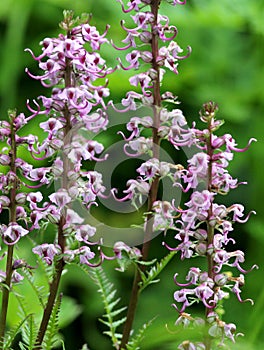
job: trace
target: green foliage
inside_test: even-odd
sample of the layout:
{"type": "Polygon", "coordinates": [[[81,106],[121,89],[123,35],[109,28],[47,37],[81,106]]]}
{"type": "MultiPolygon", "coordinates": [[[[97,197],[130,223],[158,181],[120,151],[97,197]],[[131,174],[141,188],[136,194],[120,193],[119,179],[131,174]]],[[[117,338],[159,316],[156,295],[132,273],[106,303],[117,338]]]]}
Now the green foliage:
{"type": "Polygon", "coordinates": [[[27,321],[25,325],[26,326],[22,328],[22,338],[24,343],[20,342],[20,344],[21,348],[25,347],[29,350],[32,350],[34,346],[37,335],[37,328],[33,315],[29,315],[31,316],[27,321]]]}
{"type": "Polygon", "coordinates": [[[154,320],[153,318],[152,320],[151,320],[143,325],[137,332],[135,336],[130,340],[127,346],[127,350],[140,350],[141,348],[142,341],[145,336],[145,334],[147,330],[152,324],[154,320]]]}
{"type": "Polygon", "coordinates": [[[59,314],[61,307],[61,301],[62,295],[59,295],[56,301],[51,314],[48,325],[47,330],[45,334],[43,345],[43,347],[47,350],[52,350],[56,345],[58,341],[59,329],[59,314]]]}
{"type": "Polygon", "coordinates": [[[102,267],[95,268],[91,268],[89,271],[89,275],[93,280],[99,288],[98,291],[100,293],[106,314],[104,315],[104,319],[99,320],[106,325],[109,329],[108,331],[104,331],[104,334],[108,335],[111,339],[114,348],[119,349],[119,345],[120,339],[122,335],[117,332],[117,328],[122,325],[125,321],[127,317],[122,317],[116,320],[116,317],[123,313],[126,309],[126,307],[122,307],[117,309],[115,308],[120,301],[120,297],[116,299],[116,291],[113,284],[109,280],[104,271],[102,267]]]}
{"type": "MultiPolygon", "coordinates": [[[[20,342],[20,348],[23,349],[32,350],[34,345],[38,330],[34,315],[32,312],[31,305],[28,304],[28,301],[25,297],[25,295],[19,294],[19,287],[17,286],[12,295],[16,300],[19,306],[18,309],[19,310],[16,314],[14,318],[20,320],[13,324],[7,333],[5,339],[4,345],[4,349],[9,350],[14,342],[17,335],[18,335],[20,332],[24,343],[20,342]]],[[[33,277],[28,270],[24,269],[24,275],[29,282],[31,288],[31,292],[36,295],[39,301],[42,302],[43,295],[42,291],[42,287],[37,286],[33,277]]],[[[27,298],[29,294],[28,293],[27,298]]]]}
{"type": "Polygon", "coordinates": [[[13,327],[7,332],[6,333],[3,346],[3,350],[13,350],[12,345],[14,341],[16,336],[20,333],[25,322],[27,322],[27,320],[31,318],[32,315],[29,314],[23,319],[15,326],[13,327]]]}
{"type": "Polygon", "coordinates": [[[140,292],[142,292],[148,285],[159,282],[159,278],[158,280],[157,278],[159,275],[176,254],[176,251],[172,251],[160,261],[155,264],[152,268],[145,273],[140,270],[141,278],[142,281],[140,283],[140,292]]]}
{"type": "Polygon", "coordinates": [[[26,302],[23,297],[16,294],[16,297],[19,303],[20,307],[20,314],[21,319],[25,318],[25,322],[22,327],[21,332],[23,342],[18,343],[22,349],[32,350],[34,346],[37,335],[38,329],[34,316],[29,310],[28,305],[26,305],[26,302]]]}
{"type": "Polygon", "coordinates": [[[40,304],[43,308],[44,310],[45,305],[46,295],[45,290],[45,286],[37,284],[33,274],[28,270],[26,269],[25,268],[23,273],[25,277],[36,296],[40,304]]]}

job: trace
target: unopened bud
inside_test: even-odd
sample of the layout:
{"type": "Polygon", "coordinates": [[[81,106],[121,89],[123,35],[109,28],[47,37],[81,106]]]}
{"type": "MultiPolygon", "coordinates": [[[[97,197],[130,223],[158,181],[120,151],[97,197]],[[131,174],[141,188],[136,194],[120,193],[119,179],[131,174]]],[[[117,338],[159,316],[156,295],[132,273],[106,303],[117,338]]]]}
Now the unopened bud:
{"type": "Polygon", "coordinates": [[[224,274],[217,274],[214,278],[215,283],[219,286],[224,286],[226,283],[228,279],[228,277],[224,274]]]}
{"type": "Polygon", "coordinates": [[[207,244],[203,242],[199,243],[198,243],[195,248],[196,252],[201,256],[205,255],[207,251],[207,244]]]}
{"type": "Polygon", "coordinates": [[[24,204],[26,200],[27,196],[27,194],[25,193],[18,193],[15,198],[16,199],[16,203],[20,204],[24,204]]]}
{"type": "Polygon", "coordinates": [[[0,199],[1,207],[8,207],[10,203],[10,199],[6,196],[0,196],[0,199]]]}

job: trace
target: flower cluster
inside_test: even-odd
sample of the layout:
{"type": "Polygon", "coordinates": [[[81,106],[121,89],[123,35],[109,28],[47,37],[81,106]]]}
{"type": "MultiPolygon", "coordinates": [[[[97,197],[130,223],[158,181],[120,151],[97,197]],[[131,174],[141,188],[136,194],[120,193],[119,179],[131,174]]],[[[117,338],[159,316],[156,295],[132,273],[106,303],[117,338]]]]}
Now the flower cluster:
{"type": "MultiPolygon", "coordinates": [[[[178,31],[174,25],[170,25],[168,16],[158,14],[159,0],[156,5],[149,1],[129,1],[126,8],[121,1],[123,13],[136,12],[131,17],[135,24],[134,28],[127,28],[123,19],[121,25],[127,35],[123,42],[125,46],[121,48],[113,44],[117,50],[127,50],[133,48],[126,56],[127,65],[123,64],[120,58],[118,59],[121,68],[125,70],[137,70],[144,64],[150,67],[146,70],[132,76],[129,80],[132,86],[139,88],[139,92],[129,91],[121,101],[123,109],[117,110],[115,106],[112,107],[119,112],[135,111],[135,116],[131,117],[127,125],[128,136],[120,132],[126,142],[124,149],[125,154],[129,157],[136,157],[146,154],[150,156],[149,160],[136,170],[140,175],[136,180],[132,179],[127,182],[126,196],[120,200],[131,199],[134,204],[138,201],[142,204],[142,196],[148,195],[154,182],[166,176],[171,176],[171,172],[175,173],[175,165],[166,163],[159,160],[159,145],[162,139],[168,139],[171,132],[184,128],[187,124],[180,109],[174,109],[170,111],[160,105],[164,102],[175,102],[178,98],[169,92],[161,93],[160,88],[166,69],[178,74],[178,65],[179,61],[189,56],[191,50],[189,46],[187,55],[180,55],[183,51],[175,41],[178,31]],[[150,114],[142,117],[137,116],[137,109],[144,105],[150,114]],[[145,137],[145,130],[150,130],[151,136],[145,137]],[[135,49],[141,47],[142,49],[135,49]]],[[[184,2],[174,1],[172,5],[184,4],[184,2]]],[[[117,193],[114,188],[113,193],[117,193]]]]}
{"type": "MultiPolygon", "coordinates": [[[[220,302],[231,293],[235,294],[240,302],[253,301],[249,299],[243,300],[241,296],[241,289],[244,284],[244,274],[248,272],[241,265],[245,260],[243,251],[239,250],[227,252],[227,244],[235,244],[235,239],[229,235],[234,230],[233,223],[245,223],[251,214],[244,215],[244,207],[240,204],[233,204],[228,207],[222,204],[217,204],[216,199],[218,194],[227,194],[231,189],[236,188],[239,184],[237,180],[232,178],[227,169],[229,163],[233,158],[233,152],[243,152],[247,150],[250,144],[254,139],[250,140],[248,146],[243,149],[238,149],[234,140],[229,134],[218,137],[215,133],[222,123],[214,118],[218,107],[213,102],[204,105],[204,110],[201,114],[201,120],[208,125],[203,131],[192,127],[177,136],[172,143],[177,147],[181,146],[186,140],[185,136],[188,135],[188,145],[196,146],[198,152],[189,159],[187,169],[179,170],[176,175],[182,181],[174,184],[181,187],[185,191],[193,190],[189,200],[185,204],[186,209],[177,208],[167,205],[168,211],[162,212],[159,205],[155,210],[155,216],[159,222],[161,213],[167,228],[172,228],[176,231],[175,239],[178,245],[173,248],[164,243],[169,250],[175,250],[181,252],[181,259],[198,256],[207,258],[208,270],[204,271],[196,267],[191,267],[186,277],[187,284],[178,282],[178,272],[174,278],[176,285],[182,288],[174,293],[175,302],[174,306],[179,313],[179,317],[176,323],[186,325],[196,320],[184,311],[195,302],[202,302],[206,310],[206,322],[208,326],[208,333],[211,338],[221,337],[221,344],[226,337],[234,341],[236,328],[234,324],[227,324],[221,320],[218,311],[220,302]],[[172,227],[172,218],[176,212],[179,216],[172,227]],[[239,273],[236,277],[233,273],[232,268],[237,269],[239,273]]],[[[193,345],[192,349],[201,349],[200,345],[193,345]]]]}
{"type": "MultiPolygon", "coordinates": [[[[58,261],[62,269],[64,264],[75,260],[90,266],[97,266],[106,257],[99,248],[99,260],[93,262],[96,255],[91,246],[100,243],[91,240],[97,229],[87,224],[72,207],[73,201],[80,201],[89,209],[91,205],[95,204],[98,196],[102,196],[105,189],[102,182],[102,175],[95,171],[82,169],[83,161],[97,160],[104,148],[101,144],[93,140],[86,140],[80,132],[81,127],[93,133],[106,127],[108,120],[104,110],[106,107],[104,99],[109,96],[108,81],[104,79],[112,70],[106,68],[105,62],[98,52],[102,44],[107,42],[106,36],[108,27],[102,36],[95,27],[90,25],[88,21],[77,23],[73,18],[71,12],[65,12],[65,18],[61,25],[66,31],[66,35],[61,34],[56,38],[46,38],[41,43],[43,52],[36,57],[31,50],[27,49],[38,63],[43,75],[33,75],[27,68],[26,71],[31,78],[39,80],[44,87],[52,88],[51,97],[39,96],[40,103],[34,101],[34,109],[27,100],[27,105],[31,114],[28,118],[22,113],[10,112],[10,121],[2,121],[0,125],[0,140],[4,143],[0,155],[1,172],[0,199],[0,212],[9,210],[9,219],[7,224],[1,224],[0,231],[3,244],[7,249],[2,258],[7,255],[6,271],[0,271],[1,281],[5,281],[8,290],[12,283],[21,281],[23,277],[19,272],[19,268],[32,268],[25,264],[15,264],[13,256],[13,248],[21,238],[33,231],[46,227],[47,223],[51,223],[59,228],[53,242],[42,242],[37,236],[36,241],[41,244],[35,246],[32,251],[48,265],[58,266],[55,269],[60,275],[58,261]],[[41,136],[41,140],[35,135],[20,136],[20,130],[32,119],[40,116],[42,121],[38,124],[46,137],[41,136]],[[19,157],[17,149],[21,147],[26,148],[35,161],[45,162],[48,166],[35,167],[27,161],[19,157]],[[60,183],[60,187],[48,196],[44,195],[43,188],[51,185],[54,180],[60,183]],[[87,43],[92,47],[90,51],[84,47],[87,43]],[[59,151],[65,149],[63,156],[59,151]],[[103,79],[103,85],[97,82],[103,79]]],[[[2,309],[1,327],[4,327],[6,309],[2,309]]],[[[5,290],[3,298],[7,300],[9,291],[5,290]]]]}
{"type": "Polygon", "coordinates": [[[39,96],[43,109],[35,100],[34,102],[37,108],[33,109],[28,102],[28,107],[32,114],[31,118],[41,115],[48,116],[47,120],[40,123],[40,127],[47,136],[41,142],[36,139],[28,146],[33,158],[42,160],[57,155],[51,167],[39,168],[34,172],[26,174],[28,179],[32,181],[38,180],[41,184],[47,184],[51,181],[61,179],[60,188],[50,195],[45,203],[40,192],[30,194],[26,198],[30,205],[33,228],[39,228],[41,223],[47,220],[61,227],[63,237],[70,237],[79,243],[79,248],[73,250],[69,248],[65,242],[61,244],[57,243],[51,244],[44,243],[34,248],[34,252],[43,258],[46,263],[51,264],[56,256],[62,256],[66,262],[73,260],[76,255],[83,264],[94,265],[88,261],[94,258],[94,254],[87,245],[92,244],[89,240],[95,233],[96,229],[84,224],[84,220],[71,208],[73,201],[81,201],[87,208],[96,203],[97,196],[102,196],[105,189],[102,183],[102,175],[95,171],[82,169],[83,162],[89,160],[104,161],[98,158],[104,149],[103,145],[94,140],[87,140],[82,134],[82,130],[87,130],[93,133],[105,129],[108,122],[105,111],[106,107],[104,99],[109,96],[108,81],[104,79],[103,85],[97,83],[114,70],[106,68],[105,62],[98,52],[102,44],[107,42],[106,36],[109,26],[101,36],[96,28],[87,22],[76,24],[72,17],[72,13],[65,12],[65,18],[61,25],[66,31],[66,35],[61,34],[56,38],[46,38],[41,42],[42,52],[39,56],[35,56],[31,50],[27,49],[38,63],[40,69],[45,72],[41,75],[33,75],[27,68],[26,71],[30,77],[40,81],[44,87],[52,88],[51,97],[39,96]],[[87,42],[91,48],[90,52],[84,47],[87,42]],[[62,149],[64,150],[63,155],[57,152],[62,149]]]}
{"type": "MultiPolygon", "coordinates": [[[[17,155],[17,149],[21,146],[25,146],[28,141],[28,137],[19,137],[18,133],[26,121],[26,117],[22,114],[16,115],[16,111],[9,111],[9,121],[2,121],[0,127],[0,137],[4,145],[1,150],[0,158],[1,170],[0,176],[1,180],[0,191],[1,191],[0,202],[0,212],[8,210],[9,212],[9,225],[1,224],[0,229],[2,241],[6,246],[12,246],[18,242],[21,238],[29,233],[30,228],[25,220],[27,216],[26,209],[22,206],[25,195],[18,193],[18,189],[24,185],[23,177],[18,176],[25,174],[25,168],[28,168],[28,172],[33,171],[33,167],[20,159],[17,155]]],[[[4,275],[3,271],[0,275],[4,275]]]]}

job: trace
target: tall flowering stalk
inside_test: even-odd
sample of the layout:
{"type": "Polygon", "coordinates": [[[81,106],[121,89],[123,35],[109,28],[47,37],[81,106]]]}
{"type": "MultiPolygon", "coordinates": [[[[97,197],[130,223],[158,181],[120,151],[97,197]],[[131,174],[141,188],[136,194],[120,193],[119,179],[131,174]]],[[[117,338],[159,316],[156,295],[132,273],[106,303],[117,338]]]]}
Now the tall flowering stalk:
{"type": "Polygon", "coordinates": [[[54,165],[58,176],[62,176],[61,187],[50,196],[51,203],[47,204],[45,209],[38,209],[41,213],[50,217],[57,226],[57,236],[55,244],[43,244],[33,249],[35,253],[41,256],[50,265],[54,260],[54,276],[50,286],[50,291],[36,341],[36,350],[42,344],[58,291],[61,277],[65,264],[79,257],[81,263],[91,266],[98,266],[104,257],[101,252],[99,262],[95,263],[89,262],[95,257],[95,253],[91,251],[90,246],[94,244],[88,240],[95,234],[96,229],[88,224],[83,224],[84,220],[71,207],[71,202],[78,200],[88,208],[96,202],[96,197],[102,195],[105,189],[102,183],[101,174],[94,171],[88,171],[82,170],[82,161],[96,159],[96,154],[103,152],[103,146],[97,142],[83,139],[78,133],[72,137],[67,138],[74,126],[79,124],[91,131],[103,129],[108,122],[102,110],[95,114],[89,114],[94,107],[106,106],[102,100],[110,94],[106,84],[94,86],[94,82],[108,74],[102,58],[96,51],[100,49],[101,44],[107,41],[105,38],[106,32],[102,35],[86,21],[77,26],[71,12],[65,12],[65,19],[60,26],[66,31],[66,35],[61,35],[56,39],[44,39],[43,44],[43,53],[37,57],[33,56],[39,63],[40,68],[44,70],[44,76],[34,76],[28,72],[30,76],[41,81],[44,86],[53,87],[51,98],[41,97],[45,111],[36,110],[36,114],[45,114],[50,118],[40,126],[48,133],[47,139],[32,152],[36,154],[44,154],[44,157],[51,156],[56,149],[63,147],[66,151],[63,158],[57,157],[54,165]],[[92,52],[87,51],[83,46],[87,41],[90,45],[92,52]],[[77,250],[73,239],[78,242],[77,250]]]}
{"type": "Polygon", "coordinates": [[[102,174],[81,168],[84,160],[97,160],[97,155],[103,151],[103,145],[93,140],[86,140],[78,131],[81,127],[94,132],[105,128],[108,121],[104,112],[105,104],[103,99],[109,95],[107,81],[102,85],[94,85],[95,81],[106,77],[111,70],[107,70],[103,60],[98,52],[102,43],[106,42],[105,36],[107,31],[101,36],[95,27],[90,25],[88,19],[82,21],[73,19],[73,14],[66,11],[61,27],[66,31],[66,35],[60,34],[58,38],[45,38],[42,43],[42,54],[37,57],[28,49],[45,74],[36,76],[26,70],[29,76],[40,81],[44,87],[52,88],[52,97],[40,96],[44,110],[35,100],[36,110],[28,103],[27,104],[32,115],[27,118],[22,114],[17,117],[14,112],[10,114],[10,123],[1,123],[1,138],[7,140],[7,154],[1,154],[1,164],[8,165],[10,169],[7,175],[1,174],[2,192],[9,196],[1,196],[1,208],[9,208],[9,226],[1,225],[2,240],[7,246],[6,272],[1,273],[3,284],[3,294],[1,315],[0,340],[4,340],[7,310],[12,278],[18,280],[20,276],[15,270],[21,267],[27,267],[26,263],[13,261],[13,247],[21,237],[34,230],[38,230],[49,222],[57,226],[57,233],[53,243],[43,242],[33,248],[33,252],[39,256],[46,264],[53,267],[53,276],[50,284],[49,293],[34,348],[42,348],[45,335],[58,294],[61,277],[65,264],[75,261],[90,266],[98,266],[106,257],[99,248],[99,260],[91,246],[99,247],[99,242],[91,242],[90,238],[95,234],[96,228],[84,223],[84,219],[71,206],[71,202],[78,201],[89,210],[90,206],[96,204],[97,196],[102,196],[105,189],[102,183],[102,174]],[[38,124],[47,136],[43,141],[39,142],[37,136],[19,137],[16,132],[31,119],[40,116],[46,116],[47,120],[38,124]],[[17,157],[17,147],[21,144],[26,144],[34,160],[53,160],[51,166],[36,168],[17,157]],[[37,189],[50,184],[60,178],[60,188],[44,199],[40,191],[25,193],[18,193],[21,186],[37,189]],[[22,182],[17,176],[18,168],[26,181],[22,182]],[[23,221],[26,229],[17,223],[17,218],[23,221]],[[69,135],[75,126],[79,126],[76,133],[69,135]],[[91,52],[83,47],[88,41],[91,52]],[[64,155],[60,157],[58,150],[65,149],[64,155]],[[26,210],[17,204],[25,204],[26,210]],[[97,107],[96,113],[89,113],[97,107]]]}
{"type": "Polygon", "coordinates": [[[235,188],[239,185],[238,180],[232,178],[227,169],[230,161],[232,161],[234,152],[243,152],[247,150],[250,144],[254,139],[250,140],[248,146],[243,149],[237,148],[235,141],[229,133],[222,136],[217,136],[216,132],[223,123],[216,119],[217,106],[211,102],[204,105],[204,109],[201,114],[201,121],[206,124],[206,129],[200,130],[194,126],[182,132],[182,136],[177,140],[171,140],[176,147],[185,146],[194,146],[199,150],[188,162],[188,168],[176,173],[184,184],[176,183],[185,192],[193,191],[189,201],[185,203],[186,209],[174,208],[180,217],[175,223],[174,229],[178,233],[174,236],[178,244],[175,249],[165,244],[169,250],[175,250],[181,252],[181,259],[200,256],[205,258],[207,262],[207,271],[201,270],[198,266],[191,267],[186,277],[187,283],[179,283],[178,278],[178,273],[175,273],[174,279],[177,286],[182,287],[174,293],[175,307],[179,314],[176,324],[182,324],[186,327],[190,324],[205,324],[207,329],[203,341],[196,343],[185,341],[177,348],[182,349],[203,349],[210,350],[217,338],[219,346],[224,345],[227,338],[235,341],[236,327],[234,323],[226,323],[221,318],[221,303],[232,292],[240,302],[250,301],[253,305],[252,299],[243,300],[241,296],[241,290],[245,282],[244,276],[247,272],[241,265],[245,260],[243,250],[227,251],[227,245],[235,244],[235,239],[230,236],[234,223],[245,223],[251,214],[244,216],[244,207],[240,204],[233,204],[228,207],[222,204],[218,204],[216,200],[218,195],[226,195],[230,190],[235,188]],[[205,309],[205,319],[193,317],[185,310],[196,302],[201,302],[205,309]]]}
{"type": "MultiPolygon", "coordinates": [[[[157,229],[157,223],[154,222],[153,209],[158,197],[158,192],[160,179],[169,174],[174,166],[160,161],[160,142],[166,135],[172,120],[177,124],[176,120],[181,113],[178,109],[169,112],[162,105],[164,101],[171,100],[176,101],[176,97],[170,92],[161,93],[161,84],[166,68],[177,74],[178,61],[188,56],[181,56],[182,50],[174,40],[177,34],[177,29],[174,25],[170,25],[168,17],[159,14],[160,0],[132,0],[125,6],[122,1],[118,0],[121,4],[124,13],[136,12],[131,17],[135,24],[134,29],[126,28],[124,19],[120,22],[127,35],[123,41],[126,45],[122,48],[115,47],[119,50],[134,49],[125,56],[129,66],[127,67],[120,61],[121,68],[125,70],[138,69],[144,64],[149,65],[149,69],[132,76],[129,80],[132,86],[139,87],[141,92],[129,91],[121,102],[125,109],[119,112],[136,111],[138,106],[149,106],[152,110],[152,116],[146,116],[142,118],[132,117],[126,128],[132,133],[128,138],[124,137],[127,142],[124,151],[129,156],[136,156],[144,154],[150,154],[151,158],[137,170],[140,176],[135,180],[128,180],[127,196],[121,200],[132,199],[135,204],[137,197],[140,202],[142,196],[147,195],[148,199],[144,230],[145,231],[142,248],[142,260],[147,261],[149,253],[150,243],[154,233],[157,229]],[[141,132],[145,129],[151,129],[151,137],[141,136],[141,132]],[[130,148],[134,153],[129,152],[130,148]],[[138,47],[143,47],[139,51],[138,47]]],[[[129,340],[136,309],[139,293],[139,287],[141,280],[141,272],[145,270],[144,264],[136,271],[121,344],[121,349],[125,348],[129,340]]],[[[173,1],[171,5],[184,4],[186,1],[173,1]]]]}
{"type": "MultiPolygon", "coordinates": [[[[5,273],[1,271],[1,280],[3,289],[1,315],[0,320],[0,346],[2,349],[6,325],[6,321],[9,302],[9,296],[12,282],[18,281],[23,277],[15,271],[16,267],[13,259],[14,253],[14,246],[20,238],[28,233],[28,230],[24,229],[18,222],[19,218],[17,214],[18,209],[17,206],[17,190],[19,186],[18,169],[17,148],[19,143],[19,139],[17,132],[20,128],[19,121],[20,117],[16,115],[16,111],[9,111],[9,122],[2,122],[0,131],[1,141],[6,141],[7,147],[2,148],[1,159],[0,161],[2,166],[9,166],[7,174],[1,173],[1,191],[3,194],[0,198],[0,208],[1,212],[7,208],[9,212],[9,223],[7,227],[5,225],[1,225],[1,232],[2,240],[7,247],[6,269],[5,273]]],[[[23,211],[20,207],[20,212],[23,211]]]]}
{"type": "MultiPolygon", "coordinates": [[[[145,63],[151,63],[151,68],[146,72],[137,74],[130,79],[130,84],[141,87],[142,93],[128,92],[122,103],[126,110],[136,110],[136,101],[142,104],[153,105],[153,116],[141,118],[133,117],[127,125],[131,137],[125,138],[128,142],[124,150],[129,157],[129,148],[136,152],[131,155],[151,154],[151,158],[137,169],[140,176],[137,180],[129,180],[126,199],[148,195],[148,208],[145,226],[145,239],[142,249],[142,259],[146,260],[148,256],[149,240],[155,230],[176,230],[176,240],[181,241],[175,249],[165,244],[170,251],[180,251],[182,259],[194,256],[206,256],[208,269],[205,273],[198,267],[191,268],[187,276],[187,283],[180,284],[175,273],[175,283],[183,287],[194,285],[196,288],[184,288],[176,292],[174,296],[176,302],[175,307],[180,314],[176,324],[201,323],[208,327],[204,339],[196,344],[186,341],[179,345],[179,349],[211,349],[214,338],[221,337],[220,345],[226,337],[234,341],[235,325],[226,323],[220,319],[220,302],[227,296],[228,291],[235,293],[241,302],[240,288],[244,283],[243,273],[247,273],[240,265],[244,260],[244,253],[240,251],[226,253],[225,246],[230,242],[235,243],[234,239],[228,237],[228,233],[233,230],[232,222],[246,222],[249,216],[242,220],[244,207],[237,203],[227,208],[214,202],[217,194],[226,194],[229,190],[238,186],[238,182],[230,176],[226,168],[232,159],[234,151],[246,151],[237,149],[234,139],[229,134],[219,138],[214,134],[222,123],[214,118],[217,108],[214,103],[205,104],[201,120],[207,124],[207,129],[203,130],[188,127],[187,122],[181,111],[177,109],[170,111],[163,107],[163,101],[176,101],[175,96],[169,92],[161,93],[160,86],[165,71],[162,67],[168,68],[176,73],[181,50],[173,40],[177,34],[177,29],[170,25],[167,17],[159,15],[158,11],[161,1],[146,1],[130,1],[127,10],[122,3],[123,12],[136,11],[136,16],[131,16],[138,27],[131,29],[126,28],[122,20],[122,27],[129,33],[124,41],[127,45],[124,49],[137,46],[135,40],[141,40],[145,45],[149,44],[152,50],[134,50],[125,57],[130,65],[126,68],[120,63],[123,69],[138,69],[140,65],[140,59],[145,63]],[[187,169],[164,162],[159,159],[159,144],[162,139],[168,140],[177,149],[185,146],[198,148],[198,152],[188,161],[189,165],[187,169]],[[186,205],[186,210],[175,207],[174,202],[160,201],[156,194],[160,179],[164,176],[168,176],[173,180],[173,185],[182,188],[183,192],[194,191],[186,205]],[[186,307],[198,301],[204,302],[205,310],[205,320],[193,318],[185,312],[186,307]],[[228,272],[222,270],[225,265],[238,268],[241,275],[234,277],[228,272]],[[152,136],[148,138],[141,135],[141,131],[148,128],[152,130],[152,136]],[[158,40],[171,43],[167,46],[158,47],[158,40]],[[146,5],[150,5],[150,11],[140,12],[146,5]],[[206,183],[206,189],[199,191],[202,181],[206,183]],[[179,181],[187,185],[182,185],[179,181]]],[[[123,333],[121,348],[125,348],[128,343],[136,308],[139,293],[142,268],[136,271],[126,322],[123,333]]],[[[186,2],[174,1],[172,5],[183,4],[186,2]]]]}

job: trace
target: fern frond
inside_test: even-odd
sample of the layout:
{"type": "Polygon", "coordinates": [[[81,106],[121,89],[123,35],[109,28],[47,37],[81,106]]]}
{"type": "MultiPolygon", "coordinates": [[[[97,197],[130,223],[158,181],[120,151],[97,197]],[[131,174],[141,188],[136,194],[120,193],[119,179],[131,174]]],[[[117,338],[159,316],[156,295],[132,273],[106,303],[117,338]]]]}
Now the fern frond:
{"type": "Polygon", "coordinates": [[[37,285],[33,275],[26,269],[23,272],[23,274],[26,280],[27,280],[38,299],[40,304],[43,308],[44,310],[45,306],[46,294],[43,286],[39,286],[37,285]]]}
{"type": "MultiPolygon", "coordinates": [[[[100,321],[101,322],[108,326],[110,329],[113,328],[115,329],[121,325],[126,321],[126,317],[124,317],[119,320],[113,321],[112,319],[112,322],[106,321],[102,319],[99,319],[100,321]]],[[[103,316],[108,318],[108,315],[105,315],[103,316]]],[[[106,335],[107,330],[106,332],[104,332],[106,335]]]]}
{"type": "Polygon", "coordinates": [[[15,338],[22,330],[22,328],[27,319],[33,315],[28,315],[28,316],[21,320],[17,325],[13,327],[7,332],[6,333],[3,345],[3,350],[12,350],[12,343],[13,343],[15,338]]]}
{"type": "Polygon", "coordinates": [[[27,347],[28,350],[32,350],[34,348],[35,342],[37,335],[37,327],[33,316],[31,313],[30,317],[25,324],[25,327],[23,327],[22,332],[22,337],[23,341],[27,347]]]}
{"type": "Polygon", "coordinates": [[[113,284],[108,279],[102,267],[93,268],[89,269],[88,273],[89,275],[99,288],[98,291],[101,295],[105,310],[106,314],[102,316],[106,319],[100,319],[100,321],[106,325],[110,329],[103,333],[110,337],[114,348],[119,349],[121,334],[117,333],[116,329],[126,321],[126,317],[120,318],[122,319],[115,320],[115,317],[121,314],[127,307],[122,307],[118,309],[114,309],[119,302],[120,302],[120,298],[115,299],[116,295],[116,291],[113,284]]]}
{"type": "Polygon", "coordinates": [[[19,346],[20,350],[29,350],[28,346],[27,346],[21,342],[19,342],[19,346]]]}
{"type": "Polygon", "coordinates": [[[159,278],[158,280],[157,278],[159,275],[171,260],[174,256],[176,253],[176,251],[172,251],[160,261],[155,264],[150,270],[145,273],[140,270],[141,278],[140,287],[139,292],[142,292],[148,285],[159,282],[159,278]]]}
{"type": "Polygon", "coordinates": [[[140,344],[141,344],[143,339],[145,336],[146,331],[151,325],[155,319],[156,318],[153,318],[142,326],[138,331],[136,335],[131,339],[127,345],[127,350],[140,350],[140,344]]]}
{"type": "Polygon", "coordinates": [[[59,315],[61,307],[61,303],[62,295],[59,295],[54,305],[49,321],[46,333],[44,339],[43,344],[44,344],[43,348],[46,350],[52,350],[54,346],[54,344],[58,341],[59,337],[58,338],[59,328],[59,315]]]}
{"type": "Polygon", "coordinates": [[[31,350],[33,349],[38,330],[38,328],[35,322],[34,316],[29,310],[23,297],[16,293],[15,294],[16,298],[19,304],[21,319],[25,318],[24,319],[25,321],[22,328],[21,327],[21,332],[23,343],[23,345],[20,341],[21,346],[21,350],[22,349],[26,348],[27,350],[31,350]]]}

